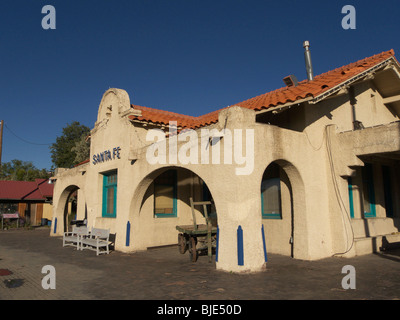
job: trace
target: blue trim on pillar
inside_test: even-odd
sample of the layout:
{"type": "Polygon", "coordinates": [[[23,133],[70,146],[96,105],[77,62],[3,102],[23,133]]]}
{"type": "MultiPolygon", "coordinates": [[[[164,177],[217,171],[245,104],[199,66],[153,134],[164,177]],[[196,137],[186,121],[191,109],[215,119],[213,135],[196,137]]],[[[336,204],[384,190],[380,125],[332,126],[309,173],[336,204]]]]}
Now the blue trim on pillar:
{"type": "Polygon", "coordinates": [[[264,226],[262,223],[262,229],[261,227],[262,231],[261,229],[262,233],[263,246],[265,261],[266,262],[268,261],[267,256],[266,246],[265,237],[264,230],[264,226]]]}
{"type": "Polygon", "coordinates": [[[126,246],[129,247],[130,243],[130,228],[131,226],[129,221],[127,222],[126,237],[126,246]]]}
{"type": "Polygon", "coordinates": [[[348,177],[348,184],[349,200],[350,214],[350,218],[354,218],[354,206],[353,193],[353,189],[352,178],[350,177],[348,177]]]}
{"type": "Polygon", "coordinates": [[[54,229],[53,233],[56,233],[57,227],[57,218],[55,218],[54,223],[54,229]]]}
{"type": "Polygon", "coordinates": [[[217,226],[216,241],[216,262],[218,262],[218,257],[219,241],[219,226],[217,226]]]}
{"type": "Polygon", "coordinates": [[[238,229],[237,230],[237,247],[238,261],[238,265],[243,266],[244,264],[243,239],[243,231],[241,226],[239,225],[238,229]]]}

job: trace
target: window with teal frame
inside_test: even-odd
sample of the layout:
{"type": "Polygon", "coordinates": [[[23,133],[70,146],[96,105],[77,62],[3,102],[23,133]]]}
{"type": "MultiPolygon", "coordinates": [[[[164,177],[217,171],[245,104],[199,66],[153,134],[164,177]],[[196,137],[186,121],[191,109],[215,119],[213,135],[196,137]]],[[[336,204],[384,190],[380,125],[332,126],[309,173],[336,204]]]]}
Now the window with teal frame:
{"type": "Polygon", "coordinates": [[[362,168],[363,190],[363,203],[364,217],[367,218],[372,218],[376,217],[375,198],[374,186],[373,179],[373,168],[371,164],[367,163],[366,163],[364,167],[362,168]]]}
{"type": "Polygon", "coordinates": [[[281,186],[280,188],[281,181],[279,173],[279,166],[275,164],[271,164],[267,169],[265,174],[264,174],[261,186],[261,197],[262,219],[282,219],[281,210],[281,186]]]}
{"type": "Polygon", "coordinates": [[[103,173],[103,192],[102,213],[102,217],[112,218],[116,217],[117,210],[116,206],[117,202],[117,171],[111,171],[113,172],[103,173]]]}
{"type": "Polygon", "coordinates": [[[176,170],[168,170],[157,177],[154,181],[154,216],[158,218],[175,217],[177,216],[177,174],[176,170]]]}

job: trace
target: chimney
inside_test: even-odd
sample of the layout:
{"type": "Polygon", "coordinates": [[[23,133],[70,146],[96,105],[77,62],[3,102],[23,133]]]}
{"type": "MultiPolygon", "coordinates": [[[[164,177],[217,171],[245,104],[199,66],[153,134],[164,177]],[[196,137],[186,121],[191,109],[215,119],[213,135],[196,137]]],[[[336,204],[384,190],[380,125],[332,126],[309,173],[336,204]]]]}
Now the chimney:
{"type": "Polygon", "coordinates": [[[309,41],[304,41],[303,46],[305,48],[304,57],[305,55],[305,60],[307,75],[308,80],[311,81],[313,80],[313,71],[311,59],[311,55],[309,49],[309,45],[310,47],[309,41]]]}

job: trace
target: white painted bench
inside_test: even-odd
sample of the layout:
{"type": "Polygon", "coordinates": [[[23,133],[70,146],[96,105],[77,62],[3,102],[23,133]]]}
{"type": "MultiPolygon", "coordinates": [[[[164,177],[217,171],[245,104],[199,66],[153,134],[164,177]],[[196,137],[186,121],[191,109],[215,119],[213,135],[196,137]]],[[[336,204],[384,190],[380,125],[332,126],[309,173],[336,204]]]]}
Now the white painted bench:
{"type": "Polygon", "coordinates": [[[81,243],[80,250],[87,249],[96,251],[96,255],[100,254],[105,253],[109,254],[109,246],[111,242],[109,240],[110,233],[110,229],[106,229],[92,228],[91,232],[88,235],[81,238],[81,243]],[[100,250],[100,248],[105,248],[105,250],[100,250]]]}
{"type": "Polygon", "coordinates": [[[89,230],[86,226],[82,226],[78,227],[77,226],[73,226],[72,232],[65,232],[63,236],[63,247],[68,246],[73,246],[77,248],[77,250],[79,250],[80,242],[81,238],[88,235],[89,234],[89,230]]]}

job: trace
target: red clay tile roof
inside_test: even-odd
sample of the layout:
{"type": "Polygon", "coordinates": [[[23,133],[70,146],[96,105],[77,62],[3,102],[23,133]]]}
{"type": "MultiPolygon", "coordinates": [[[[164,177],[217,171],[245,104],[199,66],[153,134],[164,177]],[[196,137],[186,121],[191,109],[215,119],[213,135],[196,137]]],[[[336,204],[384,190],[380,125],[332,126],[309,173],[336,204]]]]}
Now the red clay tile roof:
{"type": "Polygon", "coordinates": [[[167,124],[171,121],[175,121],[181,126],[191,126],[196,119],[196,117],[185,115],[167,111],[151,108],[136,105],[132,105],[133,108],[141,111],[142,115],[140,116],[131,116],[138,120],[150,121],[157,124],[167,124]]]}
{"type": "MultiPolygon", "coordinates": [[[[316,98],[324,94],[328,94],[330,90],[341,84],[389,59],[393,58],[396,62],[393,49],[375,55],[327,72],[320,75],[315,76],[313,81],[305,80],[299,82],[297,86],[285,87],[266,93],[233,105],[235,105],[257,111],[308,98],[316,98]]],[[[141,116],[132,115],[128,117],[132,120],[138,120],[166,125],[171,121],[177,121],[177,125],[183,128],[198,128],[218,122],[218,116],[220,109],[198,117],[194,117],[147,107],[132,105],[135,110],[141,110],[141,116]]]]}
{"type": "Polygon", "coordinates": [[[37,179],[34,181],[0,181],[0,199],[5,200],[21,200],[19,201],[28,200],[44,200],[48,198],[52,197],[54,185],[48,183],[48,179],[37,179]]]}
{"type": "Polygon", "coordinates": [[[133,108],[137,110],[141,110],[142,114],[141,116],[130,116],[131,119],[136,119],[138,120],[151,122],[157,124],[161,124],[168,125],[170,121],[176,121],[178,126],[185,128],[195,128],[200,127],[211,124],[217,122],[219,110],[197,117],[190,116],[167,111],[151,108],[136,105],[132,105],[133,108]]]}
{"type": "Polygon", "coordinates": [[[87,159],[73,166],[76,167],[77,167],[87,163],[91,160],[89,159],[87,159]]]}

